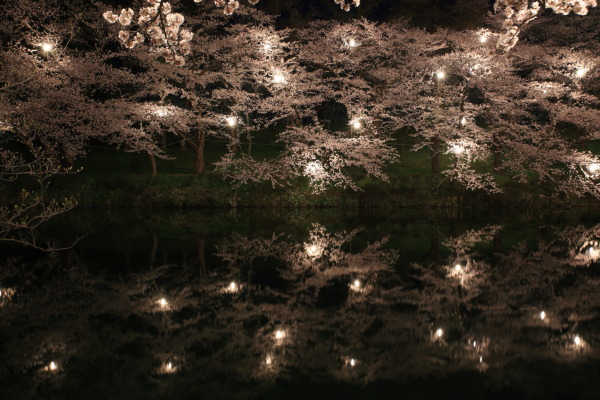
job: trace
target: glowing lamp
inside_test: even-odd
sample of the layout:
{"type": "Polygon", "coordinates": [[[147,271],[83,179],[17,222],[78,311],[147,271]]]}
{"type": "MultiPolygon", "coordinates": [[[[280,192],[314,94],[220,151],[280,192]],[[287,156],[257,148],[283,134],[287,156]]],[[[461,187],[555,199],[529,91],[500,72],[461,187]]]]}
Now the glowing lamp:
{"type": "Polygon", "coordinates": [[[358,120],[354,120],[350,122],[353,129],[358,130],[362,128],[362,125],[360,121],[358,120]]]}
{"type": "Polygon", "coordinates": [[[600,169],[600,164],[596,163],[593,163],[587,166],[588,171],[592,174],[597,174],[600,169]]]}
{"type": "Polygon", "coordinates": [[[269,356],[267,356],[265,360],[266,365],[271,365],[273,361],[271,357],[269,356]]]}
{"type": "Polygon", "coordinates": [[[577,335],[576,335],[573,340],[575,345],[578,346],[579,346],[583,343],[582,342],[581,338],[577,335]]]}
{"type": "Polygon", "coordinates": [[[51,52],[53,50],[54,46],[50,43],[43,43],[41,46],[42,51],[46,53],[51,52]]]}
{"type": "Polygon", "coordinates": [[[440,328],[438,328],[435,333],[435,336],[439,338],[441,338],[443,335],[443,330],[440,328]]]}
{"type": "Polygon", "coordinates": [[[52,371],[56,371],[58,369],[58,365],[53,361],[51,361],[48,367],[48,370],[52,371]]]}
{"type": "Polygon", "coordinates": [[[356,47],[357,45],[357,43],[355,39],[354,38],[350,38],[348,41],[348,46],[351,47],[356,47]]]}
{"type": "Polygon", "coordinates": [[[282,75],[278,73],[273,76],[273,82],[276,83],[284,83],[285,81],[285,77],[282,75]]]}
{"type": "Polygon", "coordinates": [[[236,126],[237,122],[237,119],[234,117],[229,117],[225,119],[228,126],[232,128],[236,126]]]}
{"type": "Polygon", "coordinates": [[[464,153],[465,149],[464,147],[459,145],[456,145],[452,147],[451,151],[456,155],[460,155],[464,153]]]}
{"type": "Polygon", "coordinates": [[[281,330],[277,330],[275,333],[275,338],[278,340],[282,340],[285,336],[285,332],[281,330]]]}
{"type": "Polygon", "coordinates": [[[442,80],[444,79],[446,75],[445,72],[441,71],[438,71],[436,74],[436,76],[438,80],[442,80]]]}
{"type": "Polygon", "coordinates": [[[263,45],[263,49],[266,51],[267,51],[271,50],[272,46],[270,44],[266,43],[263,45]]]}
{"type": "Polygon", "coordinates": [[[582,78],[587,73],[587,69],[583,68],[581,68],[577,70],[575,74],[577,76],[575,77],[582,78]]]}
{"type": "Polygon", "coordinates": [[[546,313],[543,311],[541,311],[539,315],[540,319],[543,321],[544,321],[546,317],[546,313]]]}
{"type": "Polygon", "coordinates": [[[236,291],[238,287],[236,283],[232,281],[229,285],[230,292],[231,291],[233,292],[236,291]]]}
{"type": "Polygon", "coordinates": [[[353,286],[357,289],[358,289],[361,287],[361,283],[360,280],[356,280],[353,282],[353,286]]]}
{"type": "Polygon", "coordinates": [[[486,35],[481,35],[479,38],[480,43],[486,43],[488,39],[486,35]]]}
{"type": "Polygon", "coordinates": [[[454,267],[455,272],[461,272],[462,268],[460,264],[456,264],[454,267]]]}
{"type": "Polygon", "coordinates": [[[356,364],[356,360],[354,359],[350,359],[350,361],[349,362],[351,367],[354,367],[356,364]]]}
{"type": "Polygon", "coordinates": [[[475,341],[474,340],[472,344],[474,348],[477,346],[477,342],[475,341]]]}
{"type": "Polygon", "coordinates": [[[460,123],[462,127],[463,126],[465,125],[467,121],[465,117],[463,117],[460,119],[460,123]]]}
{"type": "Polygon", "coordinates": [[[168,306],[168,302],[165,298],[161,298],[158,302],[159,304],[162,308],[166,308],[168,306]]]}

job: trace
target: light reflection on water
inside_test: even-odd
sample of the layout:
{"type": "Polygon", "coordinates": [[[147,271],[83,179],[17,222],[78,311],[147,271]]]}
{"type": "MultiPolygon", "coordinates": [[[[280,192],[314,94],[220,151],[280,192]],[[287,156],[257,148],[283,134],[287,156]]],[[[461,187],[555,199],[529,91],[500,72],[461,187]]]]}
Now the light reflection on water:
{"type": "Polygon", "coordinates": [[[48,257],[5,260],[0,279],[0,332],[6,344],[0,348],[0,377],[20,376],[15,392],[39,394],[50,389],[75,388],[91,378],[103,379],[106,393],[125,381],[141,392],[156,385],[189,394],[208,387],[217,395],[231,396],[230,385],[251,388],[232,397],[249,398],[297,380],[309,385],[346,384],[369,388],[381,383],[404,385],[432,382],[471,373],[491,388],[509,384],[535,396],[560,383],[544,379],[550,369],[577,381],[574,387],[599,385],[592,377],[599,359],[598,346],[600,302],[598,264],[600,226],[592,223],[549,224],[545,219],[522,224],[509,218],[503,223],[442,221],[388,220],[388,216],[337,217],[326,214],[317,222],[297,216],[276,222],[243,216],[207,218],[170,218],[161,221],[129,223],[129,229],[100,226],[72,251],[48,257]],[[533,388],[528,380],[543,382],[547,389],[533,388]],[[577,379],[566,372],[579,371],[577,379]]]}

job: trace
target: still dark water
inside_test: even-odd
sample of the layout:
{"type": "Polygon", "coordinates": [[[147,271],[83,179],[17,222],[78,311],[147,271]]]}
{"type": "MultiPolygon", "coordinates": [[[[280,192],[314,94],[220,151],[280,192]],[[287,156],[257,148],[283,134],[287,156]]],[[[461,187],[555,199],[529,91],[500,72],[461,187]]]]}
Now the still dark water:
{"type": "Polygon", "coordinates": [[[86,234],[73,249],[49,256],[5,247],[0,250],[0,399],[256,399],[369,399],[373,398],[458,399],[493,398],[600,399],[600,215],[599,211],[518,213],[475,215],[412,210],[396,212],[239,210],[177,213],[168,212],[122,213],[79,211],[60,218],[42,234],[60,245],[86,234]]]}

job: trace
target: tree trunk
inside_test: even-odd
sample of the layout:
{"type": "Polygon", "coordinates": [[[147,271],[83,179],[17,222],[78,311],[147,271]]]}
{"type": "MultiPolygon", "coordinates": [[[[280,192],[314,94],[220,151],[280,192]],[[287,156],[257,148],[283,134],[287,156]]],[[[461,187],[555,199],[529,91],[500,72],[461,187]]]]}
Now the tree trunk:
{"type": "Polygon", "coordinates": [[[149,153],[148,152],[149,159],[150,159],[152,175],[153,178],[156,177],[157,173],[157,166],[155,156],[149,153]]]}
{"type": "Polygon", "coordinates": [[[167,145],[167,139],[166,134],[167,133],[163,132],[161,134],[161,149],[164,151],[166,151],[167,145]]]}
{"type": "Polygon", "coordinates": [[[195,172],[197,175],[201,175],[205,173],[206,169],[205,164],[204,152],[206,139],[206,131],[203,129],[201,129],[198,134],[198,140],[196,150],[196,159],[195,172]]]}
{"type": "Polygon", "coordinates": [[[495,133],[493,136],[492,153],[493,151],[493,168],[494,172],[498,172],[500,171],[501,161],[501,154],[497,136],[495,133]]]}
{"type": "Polygon", "coordinates": [[[198,238],[197,241],[197,251],[200,274],[200,280],[201,284],[205,282],[206,281],[207,273],[205,254],[205,239],[203,238],[198,238]]]}
{"type": "Polygon", "coordinates": [[[431,146],[431,171],[433,174],[437,174],[440,172],[439,161],[439,153],[440,141],[438,137],[436,136],[433,140],[431,146]]]}

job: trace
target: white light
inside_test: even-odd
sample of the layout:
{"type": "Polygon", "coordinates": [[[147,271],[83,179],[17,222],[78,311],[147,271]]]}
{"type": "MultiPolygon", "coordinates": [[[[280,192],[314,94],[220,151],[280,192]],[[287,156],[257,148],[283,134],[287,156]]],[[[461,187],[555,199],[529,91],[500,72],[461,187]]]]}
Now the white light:
{"type": "Polygon", "coordinates": [[[456,155],[460,155],[464,153],[465,149],[463,146],[459,145],[454,145],[450,151],[456,155]]]}
{"type": "Polygon", "coordinates": [[[465,117],[463,117],[460,119],[460,123],[463,127],[465,125],[467,121],[465,117]]]}
{"type": "Polygon", "coordinates": [[[592,174],[596,174],[600,169],[600,164],[596,163],[593,163],[587,166],[588,171],[592,174]]]}
{"type": "Polygon", "coordinates": [[[442,80],[444,79],[446,75],[445,76],[445,72],[441,71],[438,71],[436,74],[436,76],[438,80],[442,80]]]}
{"type": "Polygon", "coordinates": [[[271,365],[273,361],[271,357],[269,356],[267,356],[265,360],[266,365],[271,365]]]}
{"type": "Polygon", "coordinates": [[[305,175],[311,176],[315,178],[319,178],[325,173],[324,169],[322,165],[319,161],[312,161],[308,163],[307,164],[304,170],[305,175]]]}
{"type": "Polygon", "coordinates": [[[167,109],[163,108],[157,108],[154,112],[155,115],[162,118],[165,117],[169,115],[169,111],[167,109]]]}
{"type": "Polygon", "coordinates": [[[582,342],[581,338],[578,335],[574,337],[574,343],[576,346],[580,346],[582,342]]]}
{"type": "Polygon", "coordinates": [[[266,51],[268,51],[273,47],[270,44],[266,43],[263,45],[263,49],[266,51]]]}
{"type": "Polygon", "coordinates": [[[322,252],[322,248],[316,244],[312,244],[308,245],[309,244],[305,245],[305,250],[306,254],[310,257],[318,258],[321,256],[322,252]]]}
{"type": "Polygon", "coordinates": [[[477,342],[475,341],[473,341],[473,347],[476,347],[477,346],[477,342]]]}
{"type": "Polygon", "coordinates": [[[541,311],[539,315],[539,316],[542,321],[545,320],[546,316],[546,313],[543,311],[541,311]]]}
{"type": "Polygon", "coordinates": [[[162,308],[166,308],[168,306],[168,302],[165,298],[161,298],[158,302],[159,304],[162,308]]]}
{"type": "Polygon", "coordinates": [[[587,73],[587,69],[583,68],[581,68],[576,71],[576,77],[581,78],[587,73]]]}
{"type": "Polygon", "coordinates": [[[54,371],[58,369],[58,365],[53,361],[49,364],[48,368],[50,371],[54,371]]]}
{"type": "Polygon", "coordinates": [[[461,265],[460,264],[456,264],[454,267],[454,269],[456,272],[460,272],[462,269],[461,265]]]}
{"type": "Polygon", "coordinates": [[[277,330],[275,333],[275,338],[278,340],[282,340],[285,336],[285,332],[281,330],[277,330]]]}
{"type": "Polygon", "coordinates": [[[358,130],[362,128],[362,125],[360,121],[358,120],[354,120],[350,122],[352,123],[351,124],[353,129],[358,130]]]}
{"type": "Polygon", "coordinates": [[[439,338],[441,338],[443,335],[443,330],[440,328],[439,327],[435,333],[435,335],[439,338]]]}
{"type": "Polygon", "coordinates": [[[356,364],[356,360],[354,359],[350,359],[350,363],[349,361],[351,367],[354,367],[356,364]]]}
{"type": "Polygon", "coordinates": [[[357,45],[356,40],[354,38],[350,38],[348,41],[348,46],[351,47],[356,47],[357,45]]]}
{"type": "Polygon", "coordinates": [[[236,283],[232,281],[229,285],[230,292],[231,291],[233,292],[236,291],[238,287],[236,283]]]}
{"type": "Polygon", "coordinates": [[[487,36],[485,35],[481,35],[479,38],[480,43],[486,43],[487,41],[487,36]]]}
{"type": "Polygon", "coordinates": [[[360,289],[361,284],[360,280],[355,280],[353,283],[354,287],[358,289],[359,287],[360,289]]]}
{"type": "Polygon", "coordinates": [[[231,127],[235,127],[237,123],[237,118],[235,117],[227,117],[226,120],[228,126],[231,127]]]}
{"type": "Polygon", "coordinates": [[[479,360],[479,362],[482,363],[483,361],[482,357],[480,355],[479,360]]]}
{"type": "Polygon", "coordinates": [[[166,365],[166,369],[169,371],[171,371],[173,368],[173,366],[171,362],[170,362],[166,365]]]}
{"type": "Polygon", "coordinates": [[[284,83],[285,81],[285,77],[282,75],[278,73],[273,76],[273,82],[276,83],[284,83]]]}
{"type": "Polygon", "coordinates": [[[50,43],[43,43],[41,46],[42,51],[46,53],[47,53],[53,50],[53,45],[50,43]]]}

